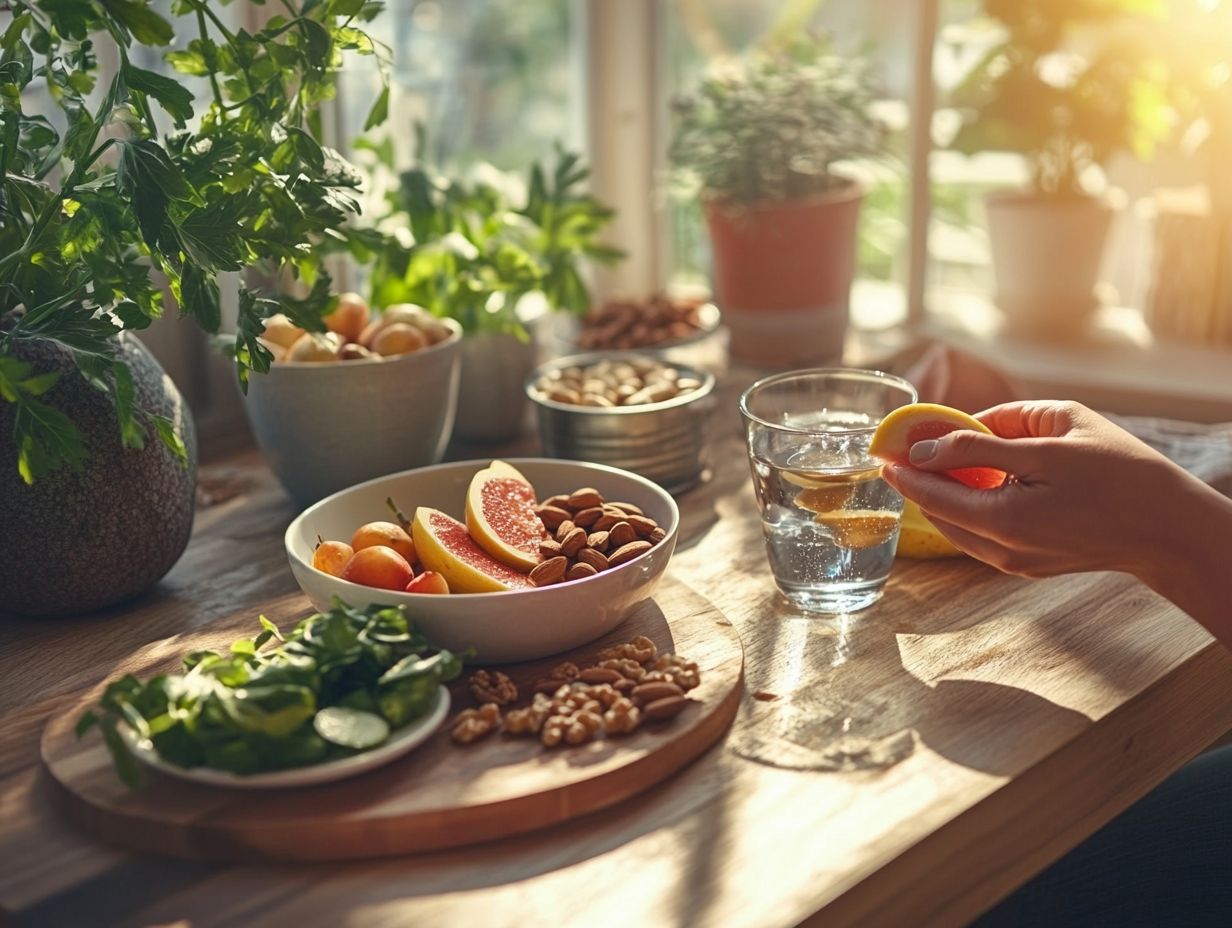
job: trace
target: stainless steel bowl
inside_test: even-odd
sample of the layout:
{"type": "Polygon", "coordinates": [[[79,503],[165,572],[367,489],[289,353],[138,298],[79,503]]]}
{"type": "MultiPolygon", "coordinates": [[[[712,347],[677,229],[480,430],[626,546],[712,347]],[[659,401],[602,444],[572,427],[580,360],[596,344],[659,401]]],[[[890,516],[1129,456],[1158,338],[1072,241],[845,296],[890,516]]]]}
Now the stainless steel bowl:
{"type": "Polygon", "coordinates": [[[551,371],[593,364],[601,360],[619,361],[634,358],[650,358],[663,362],[651,352],[628,352],[602,351],[559,358],[539,366],[525,384],[526,393],[535,406],[544,453],[550,457],[604,464],[637,473],[676,493],[696,485],[705,469],[705,425],[713,406],[714,375],[688,366],[667,362],[684,376],[702,381],[698,389],[665,401],[631,407],[597,407],[573,405],[550,400],[537,389],[537,382],[551,371]]]}

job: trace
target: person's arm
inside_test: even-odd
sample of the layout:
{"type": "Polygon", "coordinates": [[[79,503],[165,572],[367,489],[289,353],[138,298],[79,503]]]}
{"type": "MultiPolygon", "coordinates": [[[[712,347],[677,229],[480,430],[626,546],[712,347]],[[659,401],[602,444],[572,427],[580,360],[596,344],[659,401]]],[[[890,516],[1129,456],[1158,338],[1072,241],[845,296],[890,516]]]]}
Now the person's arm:
{"type": "Polygon", "coordinates": [[[966,552],[1006,572],[1035,577],[1091,570],[1128,571],[1184,610],[1232,648],[1232,502],[1112,423],[1076,403],[1024,402],[998,406],[978,416],[995,435],[959,430],[932,442],[921,442],[911,448],[911,466],[885,465],[886,481],[918,504],[943,534],[966,552]],[[973,490],[945,476],[943,471],[970,466],[996,467],[1013,475],[1013,480],[997,490],[973,490]]]}

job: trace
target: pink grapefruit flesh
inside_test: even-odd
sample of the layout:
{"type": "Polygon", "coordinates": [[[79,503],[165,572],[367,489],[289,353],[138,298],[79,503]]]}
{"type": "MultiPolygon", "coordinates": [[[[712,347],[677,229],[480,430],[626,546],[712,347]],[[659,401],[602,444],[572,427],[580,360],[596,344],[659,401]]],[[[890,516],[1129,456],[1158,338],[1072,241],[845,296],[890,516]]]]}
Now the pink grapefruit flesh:
{"type": "Polygon", "coordinates": [[[494,461],[490,466],[476,473],[468,489],[465,512],[466,526],[472,539],[493,558],[508,566],[521,571],[530,571],[540,562],[539,545],[544,536],[544,528],[535,511],[537,504],[534,488],[517,469],[502,461],[494,461]]]}
{"type": "MultiPolygon", "coordinates": [[[[910,448],[919,441],[937,439],[951,432],[962,429],[992,434],[984,424],[966,413],[939,404],[917,403],[896,409],[886,416],[878,426],[869,448],[869,453],[877,458],[908,466],[910,448]]],[[[947,475],[970,487],[977,489],[993,489],[1001,486],[1007,478],[1006,473],[998,469],[982,467],[947,470],[947,475]]]]}
{"type": "Polygon", "coordinates": [[[526,574],[497,561],[475,543],[464,524],[437,510],[425,507],[418,507],[413,518],[412,533],[418,555],[424,568],[442,574],[452,593],[471,593],[494,592],[530,588],[531,584],[526,574]]]}

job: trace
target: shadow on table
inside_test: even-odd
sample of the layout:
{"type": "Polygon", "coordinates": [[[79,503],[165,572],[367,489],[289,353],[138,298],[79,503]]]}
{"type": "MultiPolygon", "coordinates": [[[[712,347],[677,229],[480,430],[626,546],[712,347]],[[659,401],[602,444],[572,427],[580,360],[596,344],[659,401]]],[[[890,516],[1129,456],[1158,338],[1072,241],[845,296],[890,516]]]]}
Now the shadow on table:
{"type": "MultiPolygon", "coordinates": [[[[757,633],[745,636],[747,695],[729,743],[735,753],[747,759],[787,769],[845,772],[883,770],[908,758],[922,744],[957,764],[999,776],[1015,775],[1036,758],[1039,744],[1058,743],[1087,727],[1090,719],[1028,690],[990,681],[950,678],[970,672],[963,659],[989,667],[1014,659],[1012,652],[977,646],[966,654],[947,643],[927,644],[927,635],[957,635],[997,620],[976,621],[957,610],[920,609],[918,621],[887,622],[875,609],[859,616],[805,617],[779,602],[774,617],[764,617],[757,633]],[[926,642],[906,653],[905,643],[926,642]],[[908,666],[908,656],[923,666],[908,666]]],[[[973,565],[973,584],[983,568],[973,565]]]]}

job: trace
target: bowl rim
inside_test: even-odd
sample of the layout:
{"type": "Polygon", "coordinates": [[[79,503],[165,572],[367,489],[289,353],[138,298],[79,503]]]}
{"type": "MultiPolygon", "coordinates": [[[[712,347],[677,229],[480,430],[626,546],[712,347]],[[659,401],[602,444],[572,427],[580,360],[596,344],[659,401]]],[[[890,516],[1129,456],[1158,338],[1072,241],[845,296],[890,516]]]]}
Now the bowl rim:
{"type": "Polygon", "coordinates": [[[403,597],[408,604],[430,599],[439,602],[442,594],[416,593],[376,588],[354,583],[319,570],[297,553],[292,547],[292,537],[299,534],[303,524],[311,514],[343,495],[363,488],[406,475],[473,466],[478,470],[488,467],[493,460],[501,460],[518,468],[523,464],[574,465],[590,471],[604,472],[627,478],[649,490],[667,504],[672,519],[663,540],[641,555],[594,577],[585,577],[548,586],[480,593],[449,593],[448,597],[464,597],[467,602],[514,595],[547,594],[556,589],[572,586],[622,571],[654,553],[658,547],[676,539],[681,521],[679,507],[672,495],[654,482],[627,470],[597,463],[557,458],[537,457],[506,457],[456,461],[405,470],[370,479],[335,492],[309,506],[293,519],[284,533],[284,548],[290,561],[342,585],[344,591],[352,588],[364,595],[371,595],[371,591],[403,597]]]}
{"type": "Polygon", "coordinates": [[[438,317],[437,320],[446,326],[450,331],[449,337],[414,351],[388,357],[360,358],[346,361],[328,362],[298,361],[278,361],[271,363],[269,372],[261,376],[268,376],[277,370],[332,369],[359,369],[379,364],[385,367],[402,362],[412,360],[458,344],[465,335],[460,323],[450,317],[438,317]]]}
{"type": "Polygon", "coordinates": [[[688,365],[665,360],[651,351],[639,350],[620,351],[596,351],[580,353],[557,358],[537,366],[525,382],[524,393],[535,404],[549,409],[592,416],[599,415],[627,416],[676,408],[697,402],[711,395],[716,387],[716,379],[713,373],[688,365]],[[626,358],[648,358],[701,381],[701,386],[692,391],[660,402],[633,406],[596,407],[558,402],[540,395],[536,386],[538,379],[549,371],[595,363],[601,360],[620,360],[626,358]]]}

